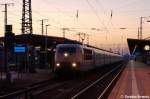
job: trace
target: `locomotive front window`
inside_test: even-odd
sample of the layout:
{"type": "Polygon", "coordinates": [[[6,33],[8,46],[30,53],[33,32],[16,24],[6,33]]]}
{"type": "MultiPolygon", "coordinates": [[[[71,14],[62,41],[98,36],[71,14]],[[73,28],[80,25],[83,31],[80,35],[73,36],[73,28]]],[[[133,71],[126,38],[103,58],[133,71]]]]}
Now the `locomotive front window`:
{"type": "Polygon", "coordinates": [[[64,53],[65,52],[72,53],[76,53],[76,48],[74,47],[60,47],[58,50],[59,53],[64,53]]]}

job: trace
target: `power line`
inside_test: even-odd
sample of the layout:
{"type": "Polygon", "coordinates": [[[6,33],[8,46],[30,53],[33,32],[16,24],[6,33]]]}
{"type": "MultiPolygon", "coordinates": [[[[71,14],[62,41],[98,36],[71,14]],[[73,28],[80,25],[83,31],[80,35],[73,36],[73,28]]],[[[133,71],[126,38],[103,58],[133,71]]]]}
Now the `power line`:
{"type": "Polygon", "coordinates": [[[104,24],[98,14],[96,10],[95,9],[88,0],[86,0],[87,3],[91,9],[93,13],[94,13],[101,24],[104,25],[104,24]]]}
{"type": "Polygon", "coordinates": [[[106,14],[106,9],[105,11],[104,7],[100,1],[101,0],[96,0],[96,1],[99,5],[103,11],[104,14],[106,14]]]}
{"type": "MultiPolygon", "coordinates": [[[[63,14],[70,18],[70,19],[74,19],[72,20],[77,23],[78,25],[79,23],[79,21],[77,20],[75,20],[75,16],[70,16],[72,15],[67,14],[59,8],[53,5],[52,6],[58,10],[56,11],[58,11],[63,14]]],[[[85,24],[84,23],[80,23],[81,25],[79,26],[85,26],[85,24]]],[[[44,2],[47,4],[50,2],[48,0],[44,2]]],[[[79,12],[78,15],[79,17],[79,12]]],[[[78,9],[78,11],[79,11],[79,10],[78,9]]]]}
{"type": "MultiPolygon", "coordinates": [[[[31,12],[36,13],[37,15],[39,15],[39,16],[44,16],[43,14],[39,13],[38,11],[34,10],[31,12]]],[[[66,26],[64,26],[64,25],[60,24],[60,22],[56,22],[54,19],[52,20],[54,23],[61,25],[62,27],[66,27],[66,26]]],[[[64,15],[65,13],[63,13],[59,8],[56,9],[60,12],[62,12],[64,15]]],[[[19,5],[21,5],[21,3],[16,1],[15,2],[18,3],[19,5]]],[[[72,16],[69,16],[70,18],[74,18],[72,16]]],[[[12,13],[13,15],[16,15],[15,13],[12,13]]],[[[48,17],[45,18],[49,19],[48,17]]],[[[85,26],[85,25],[82,25],[82,26],[85,26]]],[[[82,29],[80,28],[80,29],[82,29]]],[[[18,15],[17,15],[18,16],[18,15]]],[[[76,21],[77,22],[77,21],[76,21]]],[[[16,23],[17,23],[17,22],[16,23]]],[[[79,28],[78,28],[79,29],[79,28]]]]}
{"type": "MultiPolygon", "coordinates": [[[[113,10],[111,10],[111,12],[110,17],[108,21],[107,25],[107,27],[110,23],[112,27],[115,28],[113,23],[112,22],[113,14],[113,10]]],[[[96,0],[97,2],[100,6],[105,16],[106,13],[106,9],[105,11],[104,7],[100,1],[101,0],[96,0]]]]}
{"type": "Polygon", "coordinates": [[[118,6],[114,9],[118,9],[130,7],[128,6],[134,4],[136,5],[137,1],[138,2],[142,0],[134,0],[131,2],[125,3],[127,4],[121,3],[124,5],[120,6],[118,6]]]}
{"type": "Polygon", "coordinates": [[[104,23],[99,16],[99,15],[95,9],[91,4],[89,1],[90,0],[86,0],[87,4],[88,4],[92,11],[96,16],[99,22],[106,28],[106,32],[110,33],[109,32],[109,30],[107,30],[107,28],[104,23]]]}
{"type": "MultiPolygon", "coordinates": [[[[61,23],[54,20],[55,19],[50,19],[49,17],[45,16],[37,11],[33,9],[32,12],[38,15],[39,15],[39,17],[43,16],[44,17],[47,19],[48,19],[58,25],[58,24],[62,26],[62,27],[66,27],[65,26],[61,24],[61,23]]],[[[14,1],[20,5],[22,5],[22,3],[16,1],[14,1]]]]}

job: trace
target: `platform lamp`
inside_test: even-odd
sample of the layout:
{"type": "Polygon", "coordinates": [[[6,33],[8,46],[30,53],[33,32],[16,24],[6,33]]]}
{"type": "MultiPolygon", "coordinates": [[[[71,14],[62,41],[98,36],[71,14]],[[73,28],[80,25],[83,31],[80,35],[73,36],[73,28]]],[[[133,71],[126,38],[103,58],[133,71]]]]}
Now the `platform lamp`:
{"type": "Polygon", "coordinates": [[[148,60],[147,62],[148,57],[147,59],[148,55],[149,57],[150,46],[149,45],[145,45],[144,47],[145,53],[146,58],[145,56],[145,61],[147,64],[148,60]]]}
{"type": "Polygon", "coordinates": [[[146,22],[150,22],[150,20],[147,20],[149,17],[150,19],[150,16],[146,17],[141,16],[140,18],[140,22],[139,33],[139,39],[140,39],[144,38],[142,37],[143,31],[143,19],[145,19],[148,21],[146,22]]]}
{"type": "Polygon", "coordinates": [[[45,43],[45,54],[46,52],[45,59],[45,66],[48,66],[47,57],[48,56],[47,53],[47,49],[48,45],[47,38],[48,34],[47,36],[48,30],[48,26],[50,26],[48,23],[46,26],[46,30],[45,43]]]}
{"type": "Polygon", "coordinates": [[[149,45],[145,45],[144,49],[145,51],[149,51],[150,50],[150,46],[149,45]]]}
{"type": "MultiPolygon", "coordinates": [[[[150,22],[150,15],[149,18],[147,21],[148,22],[150,22]]],[[[148,38],[149,38],[149,37],[148,36],[148,38]]],[[[144,48],[144,50],[145,50],[145,49],[144,48]]]]}

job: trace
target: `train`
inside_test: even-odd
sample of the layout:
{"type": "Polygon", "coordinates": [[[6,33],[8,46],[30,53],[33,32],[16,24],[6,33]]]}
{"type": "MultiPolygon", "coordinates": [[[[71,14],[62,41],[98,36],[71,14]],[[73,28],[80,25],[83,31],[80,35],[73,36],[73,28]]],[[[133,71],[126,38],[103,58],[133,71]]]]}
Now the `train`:
{"type": "Polygon", "coordinates": [[[58,44],[56,47],[55,58],[55,62],[54,71],[55,73],[68,72],[84,72],[100,67],[105,66],[109,64],[121,61],[123,61],[123,59],[121,55],[108,51],[95,47],[87,45],[77,44],[58,44]]]}

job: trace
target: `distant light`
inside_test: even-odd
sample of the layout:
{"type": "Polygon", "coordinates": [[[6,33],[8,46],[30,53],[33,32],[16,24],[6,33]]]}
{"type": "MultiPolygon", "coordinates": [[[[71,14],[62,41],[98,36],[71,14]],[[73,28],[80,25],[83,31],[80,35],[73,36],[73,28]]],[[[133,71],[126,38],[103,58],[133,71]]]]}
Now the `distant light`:
{"type": "Polygon", "coordinates": [[[40,49],[41,47],[40,46],[36,46],[35,49],[40,49]]]}
{"type": "Polygon", "coordinates": [[[60,67],[60,64],[58,63],[55,65],[58,67],[60,67]]]}
{"type": "Polygon", "coordinates": [[[149,45],[145,45],[144,49],[145,51],[149,51],[150,50],[150,46],[149,45]]]}
{"type": "Polygon", "coordinates": [[[49,51],[52,51],[52,49],[50,48],[46,49],[49,51]]]}
{"type": "Polygon", "coordinates": [[[36,52],[37,51],[40,51],[41,47],[39,46],[35,47],[36,52]]]}
{"type": "Polygon", "coordinates": [[[35,57],[35,60],[38,60],[38,57],[35,57]]]}
{"type": "Polygon", "coordinates": [[[76,67],[77,65],[74,61],[72,64],[72,67],[76,67]]]}
{"type": "Polygon", "coordinates": [[[58,42],[53,42],[55,44],[58,42]]]}

